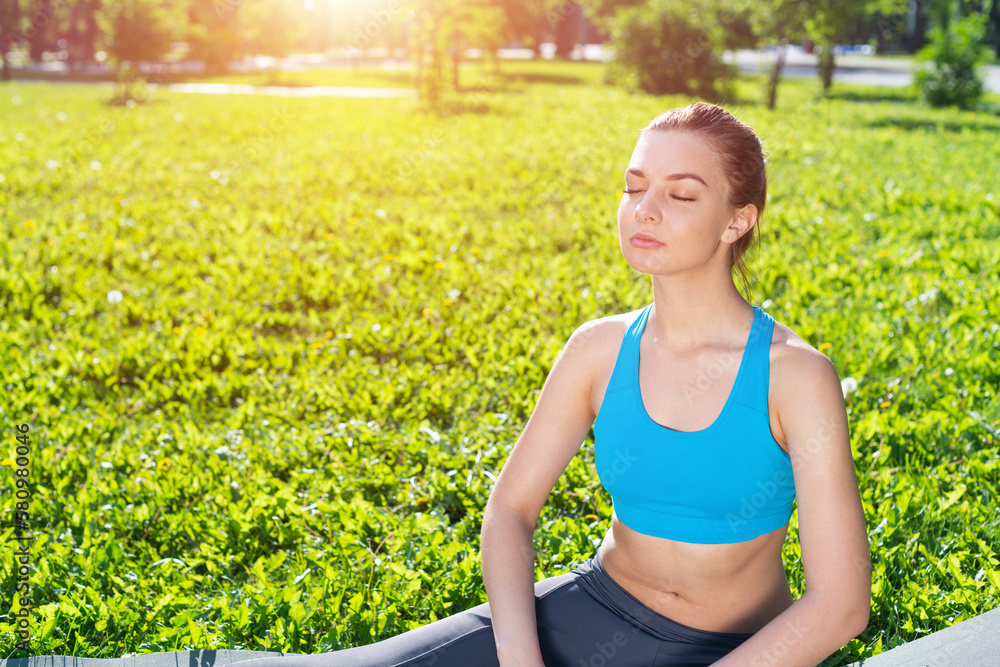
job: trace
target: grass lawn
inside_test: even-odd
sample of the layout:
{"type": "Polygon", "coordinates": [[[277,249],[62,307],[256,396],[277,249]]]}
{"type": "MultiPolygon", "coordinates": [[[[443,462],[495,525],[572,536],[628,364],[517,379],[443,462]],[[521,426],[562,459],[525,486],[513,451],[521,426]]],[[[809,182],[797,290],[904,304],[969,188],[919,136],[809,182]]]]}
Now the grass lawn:
{"type": "MultiPolygon", "coordinates": [[[[484,601],[477,540],[487,495],[566,337],[583,321],[640,307],[652,300],[649,278],[631,271],[619,252],[615,222],[625,169],[638,131],[660,112],[691,100],[641,95],[602,85],[592,65],[503,64],[511,80],[468,77],[477,90],[451,99],[448,114],[430,113],[410,99],[283,98],[186,95],[159,91],[135,109],[108,106],[109,89],[20,81],[0,86],[0,264],[2,418],[6,437],[0,492],[11,510],[26,489],[27,531],[8,521],[0,531],[10,546],[18,533],[35,537],[30,549],[31,653],[96,657],[197,648],[263,649],[310,653],[374,642],[484,601]],[[28,424],[26,468],[16,461],[19,424],[28,424]]],[[[839,87],[822,99],[815,81],[786,81],[775,112],[762,107],[763,79],[747,78],[729,107],[759,131],[769,152],[770,201],[763,218],[755,301],[830,357],[842,377],[858,382],[846,399],[874,566],[873,610],[868,629],[824,664],[837,665],[866,657],[999,606],[1000,386],[1000,196],[996,101],[979,113],[927,109],[900,91],[839,87]]],[[[592,435],[559,480],[540,518],[535,538],[538,578],[564,573],[593,554],[610,521],[611,506],[594,469],[592,435]]],[[[783,554],[794,593],[804,592],[795,513],[783,554]]],[[[0,652],[15,656],[15,625],[0,622],[0,652]]],[[[18,575],[7,558],[1,575],[4,590],[14,591],[18,575]]]]}

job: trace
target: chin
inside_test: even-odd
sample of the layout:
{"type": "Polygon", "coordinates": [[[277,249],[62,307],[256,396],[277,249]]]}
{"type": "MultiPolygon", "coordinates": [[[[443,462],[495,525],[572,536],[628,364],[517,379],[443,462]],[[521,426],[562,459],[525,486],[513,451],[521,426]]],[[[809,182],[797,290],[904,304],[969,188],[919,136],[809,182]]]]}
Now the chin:
{"type": "Polygon", "coordinates": [[[657,267],[651,262],[633,261],[626,258],[626,261],[633,270],[639,273],[650,275],[658,273],[657,267]]]}
{"type": "MultiPolygon", "coordinates": [[[[648,256],[644,257],[636,253],[637,249],[629,247],[627,251],[623,250],[623,256],[625,260],[632,269],[641,273],[651,274],[655,273],[660,262],[653,258],[648,256]]],[[[645,252],[648,253],[647,251],[638,250],[639,253],[645,252]]]]}

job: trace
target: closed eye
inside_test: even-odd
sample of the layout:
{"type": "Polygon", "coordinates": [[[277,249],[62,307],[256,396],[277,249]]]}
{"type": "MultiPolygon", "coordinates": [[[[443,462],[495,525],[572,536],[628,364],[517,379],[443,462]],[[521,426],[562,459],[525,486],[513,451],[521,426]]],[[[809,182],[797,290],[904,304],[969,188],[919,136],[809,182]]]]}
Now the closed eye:
{"type": "MultiPolygon", "coordinates": [[[[630,190],[626,189],[622,191],[625,194],[634,194],[644,191],[640,189],[634,189],[630,190]]],[[[696,201],[692,198],[686,198],[674,195],[671,197],[679,201],[696,201]]]]}

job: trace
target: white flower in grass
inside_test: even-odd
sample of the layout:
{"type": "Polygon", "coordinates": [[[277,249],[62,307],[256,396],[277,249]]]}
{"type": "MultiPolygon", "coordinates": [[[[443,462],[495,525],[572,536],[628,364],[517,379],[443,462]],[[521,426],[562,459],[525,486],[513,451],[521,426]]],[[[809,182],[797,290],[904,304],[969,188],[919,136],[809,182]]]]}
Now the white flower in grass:
{"type": "Polygon", "coordinates": [[[123,295],[121,291],[117,290],[110,290],[107,294],[107,299],[110,303],[115,304],[121,303],[123,300],[123,295]]]}
{"type": "Polygon", "coordinates": [[[856,379],[852,377],[847,377],[842,380],[841,384],[843,395],[846,399],[847,396],[858,388],[858,383],[856,379]]]}

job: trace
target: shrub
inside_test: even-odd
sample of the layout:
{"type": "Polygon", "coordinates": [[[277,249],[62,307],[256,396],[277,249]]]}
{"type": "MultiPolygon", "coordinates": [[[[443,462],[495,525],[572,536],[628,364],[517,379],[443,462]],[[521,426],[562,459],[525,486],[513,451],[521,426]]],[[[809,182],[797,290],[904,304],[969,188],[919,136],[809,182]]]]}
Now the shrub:
{"type": "Polygon", "coordinates": [[[703,12],[675,0],[653,0],[647,4],[619,9],[612,21],[612,44],[615,54],[615,61],[609,69],[609,78],[628,80],[646,93],[661,95],[666,94],[688,94],[716,100],[726,95],[716,87],[733,76],[735,70],[721,60],[724,36],[722,26],[713,12],[703,12]]]}
{"type": "Polygon", "coordinates": [[[976,68],[985,61],[986,53],[983,43],[986,27],[985,18],[981,15],[973,15],[958,21],[948,32],[936,27],[930,31],[930,43],[917,54],[918,61],[933,61],[933,68],[925,68],[915,72],[914,83],[923,98],[933,106],[943,106],[954,105],[964,109],[972,107],[984,92],[983,81],[976,68]]]}

